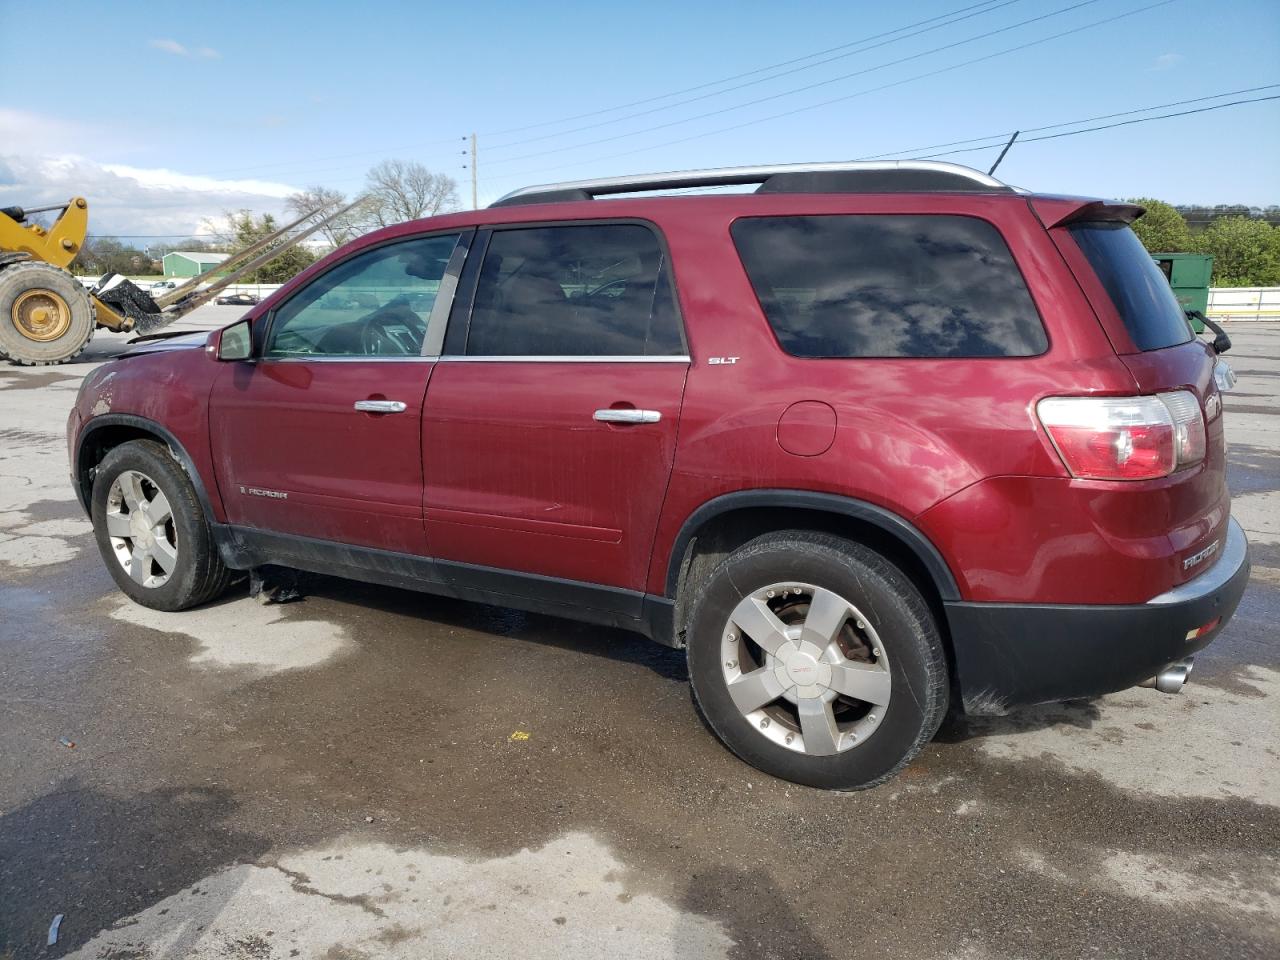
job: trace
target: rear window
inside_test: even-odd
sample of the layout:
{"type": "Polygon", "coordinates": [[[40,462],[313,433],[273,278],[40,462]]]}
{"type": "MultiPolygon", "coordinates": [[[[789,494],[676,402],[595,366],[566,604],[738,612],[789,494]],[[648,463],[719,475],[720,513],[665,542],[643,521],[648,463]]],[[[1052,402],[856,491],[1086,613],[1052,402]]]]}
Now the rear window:
{"type": "Polygon", "coordinates": [[[1047,349],[1047,336],[1023,278],[999,232],[983,219],[951,215],[827,215],[738,219],[732,226],[733,238],[763,310],[784,351],[804,358],[913,357],[948,358],[1033,356],[1047,349]]]}
{"type": "Polygon", "coordinates": [[[1127,224],[1114,222],[1089,222],[1072,225],[1068,229],[1090,263],[1115,307],[1136,347],[1142,351],[1155,350],[1188,342],[1195,336],[1188,320],[1171,289],[1168,279],[1127,224]]]}

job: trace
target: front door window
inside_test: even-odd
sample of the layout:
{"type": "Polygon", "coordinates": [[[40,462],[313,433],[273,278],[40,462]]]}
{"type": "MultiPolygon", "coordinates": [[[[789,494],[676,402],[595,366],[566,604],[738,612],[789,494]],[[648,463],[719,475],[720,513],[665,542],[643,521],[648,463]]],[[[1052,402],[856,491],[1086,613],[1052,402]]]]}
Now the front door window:
{"type": "Polygon", "coordinates": [[[408,240],[377,247],[341,264],[311,283],[275,312],[264,354],[265,358],[308,357],[399,357],[420,355],[428,322],[447,265],[458,239],[456,233],[408,240]]]}

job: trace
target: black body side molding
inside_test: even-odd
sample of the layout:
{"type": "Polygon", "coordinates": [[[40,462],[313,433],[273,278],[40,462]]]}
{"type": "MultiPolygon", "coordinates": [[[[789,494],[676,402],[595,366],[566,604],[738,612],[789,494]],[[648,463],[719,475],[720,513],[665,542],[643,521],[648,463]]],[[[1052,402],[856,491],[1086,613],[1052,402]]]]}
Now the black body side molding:
{"type": "Polygon", "coordinates": [[[668,600],[621,588],[462,563],[237,526],[211,525],[222,559],[232,569],[246,569],[269,564],[381,585],[388,585],[448,597],[509,607],[635,631],[666,645],[672,645],[672,603],[668,600]]]}

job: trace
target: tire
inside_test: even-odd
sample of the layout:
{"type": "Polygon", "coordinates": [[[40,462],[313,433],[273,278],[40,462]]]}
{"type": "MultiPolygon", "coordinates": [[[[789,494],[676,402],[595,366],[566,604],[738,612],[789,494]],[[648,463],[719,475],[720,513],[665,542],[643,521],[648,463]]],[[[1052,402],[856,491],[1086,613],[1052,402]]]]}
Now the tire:
{"type": "Polygon", "coordinates": [[[759,537],[725,558],[700,587],[687,630],[688,667],[695,700],[709,726],[738,757],[766,773],[793,782],[826,789],[853,790],[879,785],[901,770],[937,732],[949,704],[949,676],[943,643],[929,607],[908,577],[875,551],[841,538],[808,531],[784,531],[759,537]]]}
{"type": "Polygon", "coordinates": [[[136,439],[111,449],[98,467],[91,496],[91,513],[96,541],[107,568],[122,591],[139,604],[158,610],[179,611],[210,601],[223,594],[238,575],[223,565],[194,485],[162,443],[136,439]]]}
{"type": "Polygon", "coordinates": [[[80,282],[63,270],[46,263],[23,261],[0,269],[0,354],[19,365],[48,365],[68,362],[83,352],[92,338],[95,328],[94,310],[88,294],[80,282]],[[57,312],[65,311],[64,320],[57,322],[50,321],[46,331],[53,339],[42,339],[42,325],[35,322],[31,308],[45,308],[57,303],[57,312]]]}

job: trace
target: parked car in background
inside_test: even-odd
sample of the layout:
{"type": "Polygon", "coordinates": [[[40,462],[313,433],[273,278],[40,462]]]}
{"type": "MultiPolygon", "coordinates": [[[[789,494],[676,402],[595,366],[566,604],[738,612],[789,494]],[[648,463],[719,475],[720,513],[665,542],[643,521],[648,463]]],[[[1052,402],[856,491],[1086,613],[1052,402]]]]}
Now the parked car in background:
{"type": "Polygon", "coordinates": [[[338,249],[223,330],[143,344],[86,377],[68,425],[74,484],[110,573],[128,597],[159,610],[179,610],[213,600],[250,567],[273,564],[626,627],[686,651],[694,696],[710,727],[741,758],[774,776],[841,790],[878,784],[900,770],[936,732],[948,708],[980,714],[1118,690],[1147,680],[1171,693],[1235,611],[1249,574],[1247,542],[1230,511],[1215,350],[1195,336],[1163,276],[1128,225],[1143,211],[1131,204],[1027,193],[957,165],[907,161],[729,169],[560,184],[519,190],[488,209],[389,226],[338,249]],[[756,193],[607,199],[612,194],[753,183],[756,193]]]}
{"type": "Polygon", "coordinates": [[[154,296],[166,293],[177,288],[179,281],[171,280],[160,280],[152,283],[148,291],[154,296]]]}
{"type": "Polygon", "coordinates": [[[215,303],[219,305],[230,305],[249,306],[259,304],[260,298],[255,295],[246,293],[234,293],[216,298],[215,303]]]}

